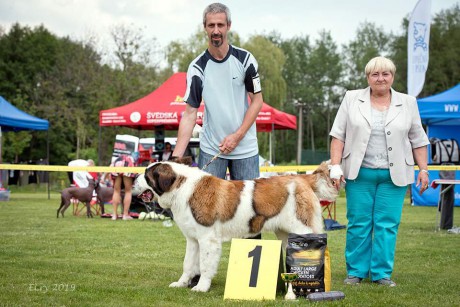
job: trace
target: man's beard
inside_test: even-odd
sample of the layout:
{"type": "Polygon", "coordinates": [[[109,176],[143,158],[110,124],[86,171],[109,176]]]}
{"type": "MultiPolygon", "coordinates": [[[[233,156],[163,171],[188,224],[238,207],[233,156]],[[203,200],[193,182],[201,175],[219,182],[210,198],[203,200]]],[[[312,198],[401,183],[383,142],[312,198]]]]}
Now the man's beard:
{"type": "Polygon", "coordinates": [[[214,47],[218,47],[222,46],[223,42],[223,36],[219,34],[215,35],[212,35],[211,38],[211,43],[214,47]]]}

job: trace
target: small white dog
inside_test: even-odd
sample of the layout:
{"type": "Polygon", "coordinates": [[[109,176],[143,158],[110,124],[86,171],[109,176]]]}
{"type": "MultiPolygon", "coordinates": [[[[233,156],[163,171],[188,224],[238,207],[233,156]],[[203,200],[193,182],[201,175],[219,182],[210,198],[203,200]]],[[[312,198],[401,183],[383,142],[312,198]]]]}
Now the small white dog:
{"type": "Polygon", "coordinates": [[[221,254],[222,242],[235,238],[245,238],[252,237],[262,232],[273,231],[286,248],[288,233],[323,233],[323,222],[320,204],[320,199],[334,201],[338,194],[330,179],[327,164],[324,163],[310,175],[277,176],[252,180],[238,181],[222,180],[196,168],[173,162],[161,162],[148,165],[144,175],[140,175],[135,181],[134,188],[145,201],[150,201],[155,197],[161,207],[171,209],[176,223],[186,238],[187,243],[182,275],[178,281],[172,283],[169,287],[187,287],[191,279],[196,275],[201,275],[199,283],[191,290],[205,292],[209,290],[212,279],[217,271],[221,254]]]}

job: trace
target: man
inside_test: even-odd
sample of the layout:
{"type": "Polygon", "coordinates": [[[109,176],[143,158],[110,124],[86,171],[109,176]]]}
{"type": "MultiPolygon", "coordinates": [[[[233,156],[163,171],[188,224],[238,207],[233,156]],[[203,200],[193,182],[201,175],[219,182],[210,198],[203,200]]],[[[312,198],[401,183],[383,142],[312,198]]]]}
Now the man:
{"type": "MultiPolygon", "coordinates": [[[[205,106],[205,112],[203,128],[200,134],[200,152],[197,165],[201,169],[208,164],[205,170],[215,176],[225,179],[228,167],[231,180],[245,180],[259,177],[259,156],[255,121],[263,103],[257,62],[253,55],[247,51],[229,44],[227,35],[231,27],[231,17],[229,8],[220,3],[213,3],[206,7],[203,13],[203,24],[209,40],[207,50],[200,54],[189,66],[187,74],[187,88],[184,98],[187,105],[179,126],[178,137],[173,156],[182,157],[189,142],[196,122],[198,108],[203,99],[205,106]],[[211,160],[219,154],[218,158],[208,165],[211,160]],[[251,99],[251,104],[248,103],[248,94],[251,99]]],[[[195,276],[189,286],[192,287],[197,284],[200,276],[195,276]]]]}
{"type": "Polygon", "coordinates": [[[217,2],[206,7],[203,14],[203,24],[209,40],[207,50],[201,54],[190,64],[187,74],[187,88],[184,99],[187,105],[179,127],[177,143],[173,155],[181,157],[184,153],[196,122],[198,107],[203,99],[205,106],[205,112],[203,130],[200,135],[200,152],[198,166],[202,169],[216,154],[220,154],[218,158],[206,167],[206,171],[220,178],[225,178],[228,167],[231,179],[238,180],[253,179],[259,177],[258,154],[258,147],[255,121],[263,103],[257,62],[253,55],[247,51],[229,44],[227,35],[231,26],[231,18],[229,8],[217,2]],[[252,103],[248,104],[248,94],[251,99],[252,103]]]}

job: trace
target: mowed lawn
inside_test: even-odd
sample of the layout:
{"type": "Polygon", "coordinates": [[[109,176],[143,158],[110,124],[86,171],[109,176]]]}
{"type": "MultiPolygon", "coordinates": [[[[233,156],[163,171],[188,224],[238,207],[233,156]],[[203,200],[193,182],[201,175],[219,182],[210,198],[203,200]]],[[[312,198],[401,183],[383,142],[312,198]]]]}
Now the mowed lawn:
{"type": "MultiPolygon", "coordinates": [[[[98,217],[91,219],[73,216],[71,208],[67,210],[65,218],[56,219],[56,211],[59,205],[59,193],[53,192],[49,201],[46,191],[26,192],[19,190],[12,191],[10,201],[0,202],[0,305],[17,306],[251,306],[287,306],[308,304],[330,306],[460,306],[460,235],[449,234],[445,231],[435,232],[436,207],[413,207],[406,201],[399,233],[393,278],[399,286],[395,288],[387,288],[366,282],[357,286],[346,286],[341,283],[346,276],[344,252],[346,230],[328,231],[328,244],[331,254],[332,278],[332,290],[344,291],[346,298],[340,301],[312,303],[301,300],[294,302],[285,302],[282,293],[278,294],[275,301],[231,301],[223,300],[230,247],[230,243],[225,243],[218,272],[208,293],[194,293],[187,289],[168,288],[169,284],[180,277],[186,241],[177,227],[164,227],[162,222],[148,220],[116,221],[98,217]]],[[[337,205],[337,221],[346,225],[344,196],[340,196],[337,205]]],[[[455,208],[454,225],[460,226],[460,210],[455,208]]],[[[263,239],[275,239],[274,235],[266,234],[263,239]]]]}

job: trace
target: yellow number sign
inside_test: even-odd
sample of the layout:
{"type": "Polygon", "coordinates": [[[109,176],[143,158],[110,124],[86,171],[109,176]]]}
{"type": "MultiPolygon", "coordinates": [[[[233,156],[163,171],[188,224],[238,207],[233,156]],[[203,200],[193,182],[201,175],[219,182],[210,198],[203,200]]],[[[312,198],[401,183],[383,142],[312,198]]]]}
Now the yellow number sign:
{"type": "Polygon", "coordinates": [[[232,239],[229,260],[225,290],[224,299],[253,300],[274,300],[276,297],[276,293],[281,245],[281,241],[277,240],[234,239],[232,239]]]}

